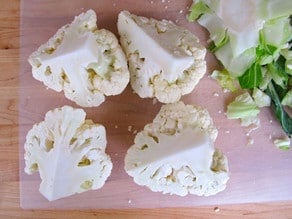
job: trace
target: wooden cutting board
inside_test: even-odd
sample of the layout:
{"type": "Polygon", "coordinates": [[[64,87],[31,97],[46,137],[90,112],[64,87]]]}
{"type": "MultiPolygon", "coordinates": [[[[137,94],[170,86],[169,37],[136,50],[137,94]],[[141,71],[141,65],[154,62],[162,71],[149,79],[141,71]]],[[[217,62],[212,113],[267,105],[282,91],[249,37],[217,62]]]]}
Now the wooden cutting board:
{"type": "Polygon", "coordinates": [[[40,180],[38,174],[29,176],[24,173],[23,146],[26,134],[33,124],[42,121],[46,112],[54,108],[68,105],[79,107],[72,102],[65,99],[63,94],[48,89],[41,83],[33,79],[31,75],[31,68],[27,61],[28,56],[57,31],[61,26],[72,21],[75,16],[92,8],[97,14],[97,24],[99,28],[105,28],[117,34],[116,22],[118,13],[122,10],[127,10],[138,15],[160,19],[168,19],[182,26],[186,27],[199,37],[203,45],[207,46],[208,33],[196,23],[188,23],[185,18],[192,1],[186,0],[165,0],[153,1],[117,0],[108,1],[100,0],[71,0],[54,1],[48,0],[38,1],[28,0],[21,2],[21,44],[20,57],[21,61],[20,74],[20,129],[20,199],[21,207],[33,209],[77,209],[130,208],[185,207],[207,205],[216,205],[240,203],[280,201],[291,200],[292,196],[291,182],[292,168],[291,151],[281,151],[273,146],[273,139],[285,136],[269,108],[262,109],[260,116],[261,123],[260,128],[250,133],[246,128],[242,128],[238,120],[227,120],[225,115],[226,105],[239,93],[224,93],[217,83],[209,75],[215,69],[220,67],[212,54],[208,53],[206,59],[208,68],[205,76],[192,93],[182,98],[185,103],[200,105],[208,109],[219,131],[215,146],[219,148],[225,153],[229,160],[230,178],[226,190],[212,197],[202,197],[192,196],[180,197],[151,192],[148,188],[136,185],[131,178],[124,172],[124,157],[127,150],[133,143],[135,132],[143,129],[144,125],[150,123],[162,106],[151,99],[140,99],[132,90],[130,86],[120,95],[107,98],[101,106],[92,108],[83,108],[87,113],[87,117],[94,121],[102,124],[106,127],[108,140],[107,151],[113,162],[113,170],[104,187],[98,190],[76,195],[49,203],[38,191],[40,180]]]}

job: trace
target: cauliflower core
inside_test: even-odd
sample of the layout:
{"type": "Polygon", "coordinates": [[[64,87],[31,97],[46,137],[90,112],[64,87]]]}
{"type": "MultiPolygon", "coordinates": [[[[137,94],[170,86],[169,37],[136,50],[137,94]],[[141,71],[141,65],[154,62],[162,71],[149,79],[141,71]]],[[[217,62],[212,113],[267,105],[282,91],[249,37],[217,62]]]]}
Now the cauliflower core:
{"type": "Polygon", "coordinates": [[[28,60],[32,67],[32,73],[34,78],[42,82],[47,86],[52,89],[59,92],[63,90],[66,97],[81,106],[86,107],[98,106],[105,100],[104,96],[120,94],[125,88],[129,81],[129,73],[126,58],[114,34],[104,29],[97,30],[96,19],[96,14],[92,9],[85,13],[79,14],[72,23],[64,26],[45,44],[40,46],[37,51],[33,52],[30,56],[28,60]]]}
{"type": "Polygon", "coordinates": [[[199,39],[188,30],[182,27],[177,26],[173,22],[165,20],[159,21],[152,18],[147,18],[134,15],[126,11],[122,11],[119,15],[118,20],[118,29],[120,36],[120,42],[127,56],[129,66],[131,85],[134,91],[142,98],[155,97],[161,102],[166,103],[170,103],[178,101],[182,95],[192,92],[196,85],[206,72],[206,64],[205,59],[206,49],[199,44],[199,39]]]}
{"type": "Polygon", "coordinates": [[[219,149],[215,149],[213,144],[217,136],[218,131],[214,126],[208,111],[200,107],[191,105],[186,105],[182,102],[175,103],[164,105],[151,124],[146,125],[143,130],[136,135],[134,145],[128,149],[125,159],[125,169],[128,174],[134,178],[136,184],[149,187],[152,191],[179,195],[184,196],[189,193],[201,196],[206,196],[213,195],[225,189],[229,177],[228,172],[228,165],[227,158],[221,153],[219,149]]]}
{"type": "Polygon", "coordinates": [[[38,171],[42,180],[39,190],[41,194],[51,201],[72,195],[76,193],[81,193],[91,189],[95,190],[101,188],[111,173],[112,163],[109,156],[105,153],[106,143],[106,135],[105,128],[101,125],[95,124],[90,120],[85,120],[86,113],[81,109],[75,109],[68,106],[61,107],[48,112],[47,113],[44,121],[34,125],[32,129],[28,132],[24,146],[25,150],[25,171],[28,175],[38,171]]]}

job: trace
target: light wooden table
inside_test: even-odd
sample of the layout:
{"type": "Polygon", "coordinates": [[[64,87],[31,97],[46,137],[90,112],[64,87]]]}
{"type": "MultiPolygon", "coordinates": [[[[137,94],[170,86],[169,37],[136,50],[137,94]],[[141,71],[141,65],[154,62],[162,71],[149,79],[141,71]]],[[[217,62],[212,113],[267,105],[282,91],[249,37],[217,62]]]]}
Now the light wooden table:
{"type": "Polygon", "coordinates": [[[112,210],[80,211],[46,211],[22,210],[19,206],[19,178],[18,173],[19,169],[18,156],[18,89],[19,60],[19,42],[20,36],[19,32],[20,0],[0,0],[0,218],[102,218],[202,218],[220,218],[224,217],[232,218],[236,218],[245,216],[249,218],[292,218],[292,203],[274,203],[216,206],[181,209],[183,208],[159,209],[112,210]]]}

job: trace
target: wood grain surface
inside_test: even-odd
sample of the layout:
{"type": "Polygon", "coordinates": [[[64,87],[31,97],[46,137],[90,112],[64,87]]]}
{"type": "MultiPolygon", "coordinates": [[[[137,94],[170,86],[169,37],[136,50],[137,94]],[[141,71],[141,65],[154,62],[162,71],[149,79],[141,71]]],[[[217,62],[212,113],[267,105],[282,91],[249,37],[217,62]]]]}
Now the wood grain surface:
{"type": "Polygon", "coordinates": [[[16,0],[0,0],[0,218],[137,218],[141,219],[148,218],[239,218],[243,217],[252,218],[292,218],[292,203],[265,203],[234,205],[213,206],[193,208],[178,208],[156,209],[110,210],[80,210],[70,211],[28,210],[21,210],[19,202],[19,153],[18,148],[19,138],[18,119],[19,112],[18,108],[19,98],[18,92],[19,88],[19,42],[20,38],[19,29],[20,7],[20,1],[16,0]]]}

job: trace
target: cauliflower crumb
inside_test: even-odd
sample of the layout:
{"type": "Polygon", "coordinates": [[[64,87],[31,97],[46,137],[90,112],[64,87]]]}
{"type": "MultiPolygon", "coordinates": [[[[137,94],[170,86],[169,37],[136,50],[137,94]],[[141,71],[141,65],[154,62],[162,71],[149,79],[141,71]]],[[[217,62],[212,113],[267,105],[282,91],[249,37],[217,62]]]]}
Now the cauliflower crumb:
{"type": "Polygon", "coordinates": [[[252,138],[248,138],[247,146],[253,145],[254,143],[254,139],[252,138]]]}
{"type": "Polygon", "coordinates": [[[219,212],[220,210],[220,208],[219,207],[215,207],[213,210],[215,211],[213,212],[219,212]]]}
{"type": "Polygon", "coordinates": [[[132,126],[130,126],[132,125],[128,126],[128,131],[131,132],[132,130],[132,126]]]}
{"type": "Polygon", "coordinates": [[[154,105],[158,103],[158,100],[155,98],[153,98],[152,103],[154,105]]]}
{"type": "Polygon", "coordinates": [[[214,92],[213,95],[214,97],[218,97],[220,95],[216,92],[214,92]]]}

